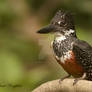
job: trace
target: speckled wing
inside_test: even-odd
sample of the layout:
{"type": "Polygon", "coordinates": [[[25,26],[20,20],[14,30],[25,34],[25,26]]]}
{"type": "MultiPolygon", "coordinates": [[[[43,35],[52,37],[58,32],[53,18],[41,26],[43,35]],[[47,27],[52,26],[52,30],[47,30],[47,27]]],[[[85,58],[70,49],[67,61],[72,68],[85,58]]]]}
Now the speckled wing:
{"type": "Polygon", "coordinates": [[[77,62],[83,67],[84,71],[85,73],[86,71],[87,77],[88,80],[92,80],[92,48],[87,42],[80,40],[76,40],[73,45],[73,52],[75,56],[77,62]]]}

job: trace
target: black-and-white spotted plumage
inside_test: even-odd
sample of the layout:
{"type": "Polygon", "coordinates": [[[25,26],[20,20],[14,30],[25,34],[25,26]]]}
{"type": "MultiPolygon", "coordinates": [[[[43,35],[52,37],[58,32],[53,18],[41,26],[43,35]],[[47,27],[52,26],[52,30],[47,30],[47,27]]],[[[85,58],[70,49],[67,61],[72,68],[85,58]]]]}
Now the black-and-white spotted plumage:
{"type": "MultiPolygon", "coordinates": [[[[86,73],[86,78],[87,80],[91,80],[92,82],[92,48],[87,42],[79,40],[76,35],[76,34],[73,18],[71,13],[60,10],[59,10],[51,21],[51,22],[47,27],[43,28],[37,32],[40,33],[55,33],[55,38],[53,42],[53,47],[54,53],[58,62],[60,63],[61,62],[63,63],[63,67],[69,72],[71,72],[71,74],[76,75],[79,73],[77,72],[83,72],[80,74],[86,73]],[[74,65],[73,70],[69,64],[69,62],[74,65]],[[73,55],[73,56],[70,54],[71,51],[73,55]],[[67,60],[67,64],[65,63],[67,60]],[[67,70],[70,69],[69,71],[67,70]],[[73,59],[71,58],[73,57],[73,59]],[[76,69],[77,68],[79,69],[76,69]],[[74,70],[76,71],[73,71],[74,70]],[[72,73],[73,72],[75,73],[72,73]]],[[[81,75],[82,76],[77,76],[79,77],[83,76],[81,75]]]]}
{"type": "Polygon", "coordinates": [[[88,80],[91,80],[92,82],[92,48],[87,42],[80,40],[76,40],[74,44],[73,45],[73,51],[79,64],[83,67],[84,71],[85,73],[86,71],[86,77],[87,75],[86,79],[88,80]]]}

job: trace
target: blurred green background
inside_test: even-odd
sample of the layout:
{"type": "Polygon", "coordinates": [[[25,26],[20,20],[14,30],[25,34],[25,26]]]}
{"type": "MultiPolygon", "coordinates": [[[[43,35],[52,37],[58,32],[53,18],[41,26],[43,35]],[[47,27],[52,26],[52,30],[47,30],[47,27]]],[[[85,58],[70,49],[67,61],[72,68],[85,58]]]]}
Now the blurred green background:
{"type": "Polygon", "coordinates": [[[62,8],[63,9],[68,10],[74,13],[75,24],[76,26],[77,34],[80,39],[85,40],[91,44],[92,44],[92,17],[92,0],[0,0],[0,92],[30,92],[35,88],[41,84],[47,81],[57,79],[62,77],[66,74],[59,64],[58,65],[56,61],[53,57],[53,53],[51,49],[50,48],[50,43],[53,38],[53,35],[38,35],[36,32],[37,30],[46,25],[50,22],[51,19],[54,15],[57,10],[62,8]]]}

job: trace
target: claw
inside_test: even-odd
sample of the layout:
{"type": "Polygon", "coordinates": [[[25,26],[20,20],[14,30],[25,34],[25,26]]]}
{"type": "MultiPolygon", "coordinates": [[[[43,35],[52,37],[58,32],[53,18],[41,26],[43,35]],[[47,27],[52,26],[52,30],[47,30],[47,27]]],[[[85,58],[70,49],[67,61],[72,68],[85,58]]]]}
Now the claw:
{"type": "Polygon", "coordinates": [[[78,78],[74,80],[73,85],[74,86],[80,79],[79,80],[78,78]]]}
{"type": "Polygon", "coordinates": [[[73,83],[73,87],[79,80],[82,80],[86,78],[86,73],[84,73],[82,77],[78,78],[75,79],[73,83]]]}
{"type": "Polygon", "coordinates": [[[60,85],[62,80],[63,81],[65,79],[70,77],[71,75],[70,74],[60,79],[59,81],[60,85]]]}

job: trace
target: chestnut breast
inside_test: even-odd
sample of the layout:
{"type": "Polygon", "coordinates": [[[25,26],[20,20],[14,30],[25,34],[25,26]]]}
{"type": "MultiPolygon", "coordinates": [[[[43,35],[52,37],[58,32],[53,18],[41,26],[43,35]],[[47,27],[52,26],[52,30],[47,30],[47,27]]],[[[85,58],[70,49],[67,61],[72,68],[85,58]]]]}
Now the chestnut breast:
{"type": "Polygon", "coordinates": [[[70,74],[75,77],[81,77],[82,76],[84,72],[82,66],[79,65],[76,60],[73,52],[71,51],[70,50],[71,57],[70,58],[66,58],[64,62],[64,63],[60,60],[62,59],[56,59],[58,63],[62,66],[64,70],[70,74]]]}

